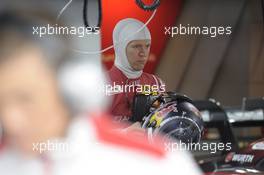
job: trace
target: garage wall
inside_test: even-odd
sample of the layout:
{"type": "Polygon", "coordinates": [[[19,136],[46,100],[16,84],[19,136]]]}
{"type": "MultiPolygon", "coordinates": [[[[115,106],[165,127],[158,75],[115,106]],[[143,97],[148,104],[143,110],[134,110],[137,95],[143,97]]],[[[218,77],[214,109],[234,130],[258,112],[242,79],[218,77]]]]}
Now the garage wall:
{"type": "Polygon", "coordinates": [[[261,6],[261,0],[250,1],[248,0],[187,0],[184,4],[180,17],[174,26],[181,24],[185,25],[189,24],[195,26],[232,26],[232,35],[214,38],[198,35],[179,36],[171,38],[164,53],[156,73],[166,82],[168,90],[174,90],[178,92],[186,94],[194,99],[198,99],[215,98],[226,105],[237,105],[241,104],[242,97],[249,96],[264,96],[264,63],[263,40],[263,28],[261,6]]]}

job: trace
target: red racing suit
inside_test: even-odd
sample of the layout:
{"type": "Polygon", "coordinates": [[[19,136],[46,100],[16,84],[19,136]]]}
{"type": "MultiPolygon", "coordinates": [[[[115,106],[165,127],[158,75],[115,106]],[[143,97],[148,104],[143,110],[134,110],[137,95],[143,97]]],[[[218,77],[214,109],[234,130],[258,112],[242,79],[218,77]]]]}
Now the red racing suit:
{"type": "Polygon", "coordinates": [[[149,89],[150,86],[152,88],[149,90],[151,91],[147,90],[148,92],[153,91],[159,93],[165,92],[165,85],[161,80],[161,79],[154,75],[143,72],[140,77],[139,77],[135,79],[129,79],[125,76],[121,70],[120,70],[115,66],[113,66],[108,72],[111,83],[112,88],[116,87],[120,85],[115,92],[111,94],[112,98],[112,104],[110,110],[110,112],[114,118],[114,121],[128,121],[130,118],[132,114],[132,109],[133,99],[136,94],[142,89],[143,89],[144,93],[146,93],[146,89],[149,89]],[[135,89],[131,88],[134,84],[134,88],[135,89]]]}

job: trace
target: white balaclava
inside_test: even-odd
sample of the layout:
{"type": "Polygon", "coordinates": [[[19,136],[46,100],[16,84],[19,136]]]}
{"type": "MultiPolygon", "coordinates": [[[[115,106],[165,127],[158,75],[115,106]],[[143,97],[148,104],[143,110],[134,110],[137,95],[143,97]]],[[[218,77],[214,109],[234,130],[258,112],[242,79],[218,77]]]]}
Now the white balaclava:
{"type": "Polygon", "coordinates": [[[113,34],[113,39],[115,54],[115,60],[114,65],[119,69],[125,74],[127,78],[132,79],[140,77],[143,71],[137,71],[132,68],[128,61],[126,53],[126,48],[129,42],[135,40],[147,40],[145,39],[151,40],[151,36],[148,28],[141,22],[135,19],[131,18],[127,18],[122,20],[118,22],[114,29],[113,34]]]}

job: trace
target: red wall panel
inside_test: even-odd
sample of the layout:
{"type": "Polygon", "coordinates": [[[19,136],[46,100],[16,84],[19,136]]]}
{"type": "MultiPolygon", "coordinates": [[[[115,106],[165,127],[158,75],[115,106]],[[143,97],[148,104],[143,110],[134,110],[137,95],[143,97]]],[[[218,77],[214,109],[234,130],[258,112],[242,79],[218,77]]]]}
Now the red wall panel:
{"type": "MultiPolygon", "coordinates": [[[[181,0],[161,0],[161,4],[158,8],[157,12],[155,16],[148,26],[150,30],[152,37],[152,41],[151,52],[149,60],[145,68],[145,72],[153,73],[158,63],[165,45],[168,38],[164,33],[165,31],[164,26],[170,26],[175,24],[176,18],[180,10],[181,0]]],[[[135,0],[102,0],[102,12],[103,16],[102,21],[101,35],[102,39],[102,49],[112,45],[112,33],[115,26],[118,21],[127,18],[135,18],[145,23],[149,18],[153,12],[144,11],[136,5],[135,0]]],[[[114,60],[114,50],[112,49],[107,51],[102,54],[102,59],[107,69],[111,68],[114,60]]],[[[152,3],[153,0],[145,0],[144,2],[148,3],[152,3]]]]}

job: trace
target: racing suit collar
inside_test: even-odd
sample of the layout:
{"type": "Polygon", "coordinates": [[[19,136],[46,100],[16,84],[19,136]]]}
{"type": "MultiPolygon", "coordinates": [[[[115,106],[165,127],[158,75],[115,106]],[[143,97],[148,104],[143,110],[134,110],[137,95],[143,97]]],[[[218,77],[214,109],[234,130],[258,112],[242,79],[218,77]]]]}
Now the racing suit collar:
{"type": "Polygon", "coordinates": [[[142,74],[138,77],[134,78],[129,78],[121,71],[123,70],[121,70],[117,67],[114,65],[113,66],[111,69],[114,73],[118,75],[118,77],[122,77],[122,80],[125,81],[129,79],[130,80],[136,80],[140,79],[140,78],[142,74]]]}

